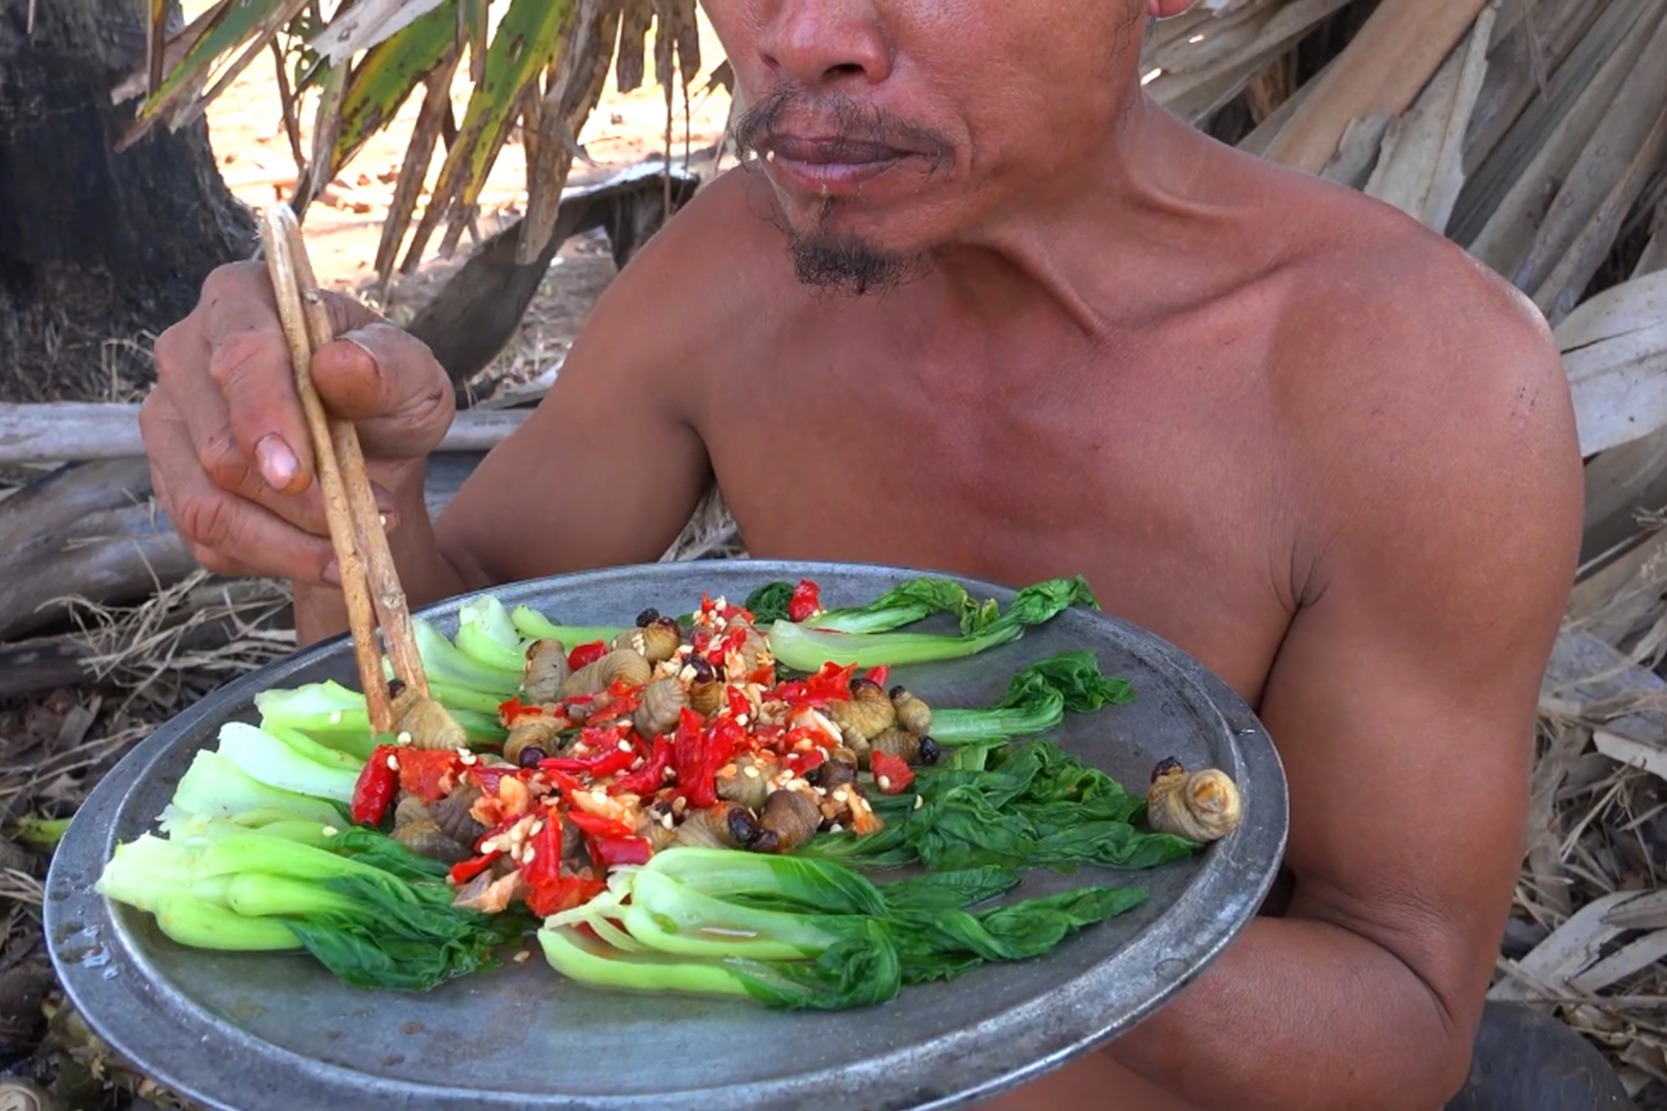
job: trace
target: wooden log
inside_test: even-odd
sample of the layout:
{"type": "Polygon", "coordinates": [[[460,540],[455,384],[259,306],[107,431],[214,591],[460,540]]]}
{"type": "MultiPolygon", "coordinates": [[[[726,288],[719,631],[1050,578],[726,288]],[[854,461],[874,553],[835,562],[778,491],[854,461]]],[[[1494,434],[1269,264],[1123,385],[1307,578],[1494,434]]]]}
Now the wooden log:
{"type": "MultiPolygon", "coordinates": [[[[18,465],[74,461],[138,459],[146,454],[137,423],[138,404],[61,402],[37,404],[0,404],[0,464],[18,465]]],[[[437,450],[441,453],[477,453],[491,449],[522,425],[529,413],[517,410],[483,411],[469,409],[459,412],[437,450]]]]}
{"type": "MultiPolygon", "coordinates": [[[[63,623],[76,602],[117,606],[135,604],[182,581],[198,568],[170,519],[151,498],[148,467],[140,460],[66,467],[0,504],[0,549],[8,552],[7,573],[0,577],[0,641],[43,635],[63,623]]],[[[429,513],[437,518],[485,455],[453,453],[430,460],[425,490],[429,513]]]]}
{"type": "Polygon", "coordinates": [[[1488,0],[1383,0],[1340,56],[1337,65],[1315,81],[1315,89],[1267,147],[1267,158],[1318,174],[1333,157],[1351,120],[1370,115],[1396,116],[1405,111],[1471,25],[1488,0]]]}

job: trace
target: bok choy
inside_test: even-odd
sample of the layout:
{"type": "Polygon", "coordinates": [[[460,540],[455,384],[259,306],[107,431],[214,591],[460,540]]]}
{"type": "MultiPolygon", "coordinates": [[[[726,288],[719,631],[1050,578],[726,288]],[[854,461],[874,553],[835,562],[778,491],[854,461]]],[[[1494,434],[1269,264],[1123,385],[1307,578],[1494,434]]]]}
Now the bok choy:
{"type": "Polygon", "coordinates": [[[806,626],[820,623],[820,618],[804,625],[781,619],[770,624],[767,634],[769,645],[777,663],[797,671],[813,674],[827,662],[842,666],[872,667],[905,665],[965,658],[1020,639],[1029,627],[1046,623],[1074,604],[1099,608],[1084,578],[1048,580],[1019,590],[1006,612],[973,631],[957,635],[913,632],[843,632],[806,626]]]}
{"type": "Polygon", "coordinates": [[[452,905],[453,889],[445,882],[445,865],[422,858],[380,834],[360,829],[325,837],[317,844],[268,827],[261,829],[210,827],[202,837],[164,840],[148,833],[118,847],[94,886],[102,895],[153,914],[164,935],[185,946],[230,951],[305,950],[342,981],[358,987],[419,991],[495,963],[495,949],[514,937],[522,920],[512,916],[491,916],[452,905]],[[371,862],[398,859],[399,872],[371,862]]]}
{"type": "Polygon", "coordinates": [[[1065,713],[1091,713],[1109,704],[1121,704],[1133,700],[1133,689],[1126,679],[1105,677],[1093,653],[1084,649],[1060,654],[1028,666],[1013,676],[1002,699],[984,708],[944,708],[933,711],[931,734],[941,745],[993,737],[1020,737],[1040,733],[1062,723],[1065,713]]]}
{"type": "Polygon", "coordinates": [[[574,981],[604,988],[742,996],[774,1009],[840,1010],[886,1002],[908,985],[957,977],[986,962],[1028,959],[1045,954],[1076,930],[1133,909],[1148,898],[1142,889],[1094,886],[978,911],[969,908],[1014,886],[1017,875],[1000,869],[981,869],[879,885],[835,863],[722,849],[677,847],[655,855],[645,865],[616,874],[608,892],[582,906],[546,919],[538,937],[551,967],[574,981]]]}

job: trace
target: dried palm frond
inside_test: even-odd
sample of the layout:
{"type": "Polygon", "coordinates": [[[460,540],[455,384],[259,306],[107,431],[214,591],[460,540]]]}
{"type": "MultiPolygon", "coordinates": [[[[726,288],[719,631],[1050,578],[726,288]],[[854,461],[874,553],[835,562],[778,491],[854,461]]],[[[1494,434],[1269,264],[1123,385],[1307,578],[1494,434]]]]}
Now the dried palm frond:
{"type": "Polygon", "coordinates": [[[263,52],[274,51],[293,68],[282,80],[285,125],[295,141],[296,100],[316,96],[312,149],[305,165],[297,141],[297,187],[289,202],[299,215],[342,172],[371,136],[388,126],[412,93],[421,90],[424,104],[411,133],[376,260],[377,278],[386,285],[404,246],[403,272],[410,274],[440,232],[440,254],[449,255],[476,214],[480,193],[506,139],[518,125],[528,138],[527,189],[539,218],[523,221],[518,251],[523,260],[539,257],[554,229],[551,216],[577,149],[576,136],[593,108],[618,47],[622,85],[633,64],[639,72],[645,37],[654,31],[657,77],[670,89],[679,74],[686,89],[700,65],[694,0],[506,0],[499,10],[488,0],[343,0],[324,14],[309,0],[220,0],[182,29],[166,35],[163,4],[150,4],[149,48],[143,65],[115,86],[116,99],[141,98],[135,121],[118,145],[125,148],[159,125],[177,128],[195,119],[263,52]],[[471,88],[461,122],[453,121],[450,94],[466,55],[471,88]],[[431,194],[419,214],[418,203],[442,134],[448,140],[431,194]]]}

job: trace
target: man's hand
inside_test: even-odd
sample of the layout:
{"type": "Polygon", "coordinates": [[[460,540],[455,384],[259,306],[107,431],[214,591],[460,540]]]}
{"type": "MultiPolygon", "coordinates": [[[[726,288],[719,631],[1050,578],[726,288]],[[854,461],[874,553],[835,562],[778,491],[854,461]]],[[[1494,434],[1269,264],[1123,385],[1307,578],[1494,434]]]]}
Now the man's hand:
{"type": "MultiPolygon", "coordinates": [[[[194,312],[160,336],[156,346],[158,384],[142,406],[139,419],[158,497],[201,565],[222,574],[279,576],[314,586],[337,581],[309,434],[294,383],[288,350],[264,264],[242,263],[219,268],[208,276],[194,312]]],[[[329,412],[356,422],[380,508],[395,528],[405,486],[422,482],[422,461],[438,444],[455,414],[451,385],[426,346],[348,298],[326,296],[337,340],[314,354],[312,377],[329,412]]]]}

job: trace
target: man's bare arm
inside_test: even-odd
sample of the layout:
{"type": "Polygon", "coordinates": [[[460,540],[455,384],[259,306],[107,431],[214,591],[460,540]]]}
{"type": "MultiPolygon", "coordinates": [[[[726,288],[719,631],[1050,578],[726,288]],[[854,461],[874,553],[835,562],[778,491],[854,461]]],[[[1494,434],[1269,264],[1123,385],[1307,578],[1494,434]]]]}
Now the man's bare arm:
{"type": "MultiPolygon", "coordinates": [[[[1445,352],[1442,375],[1475,383],[1459,388],[1468,405],[1415,404],[1424,419],[1398,422],[1386,435],[1355,429],[1372,458],[1339,454],[1336,467],[1362,496],[1323,544],[1308,599],[1279,653],[1261,709],[1288,771],[1293,819],[1287,861],[1297,885],[1285,918],[1259,918],[1196,983],[1110,1050],[1113,1058],[1199,1107],[1302,1109],[1340,1107],[1437,1109],[1462,1085],[1521,856],[1538,688],[1575,571],[1581,516],[1580,462],[1561,363],[1542,331],[1511,315],[1500,335],[1445,352]]],[[[1407,405],[1350,406],[1392,423],[1407,405]]],[[[1417,377],[1392,376],[1399,390],[1423,388],[1417,377]]]]}

